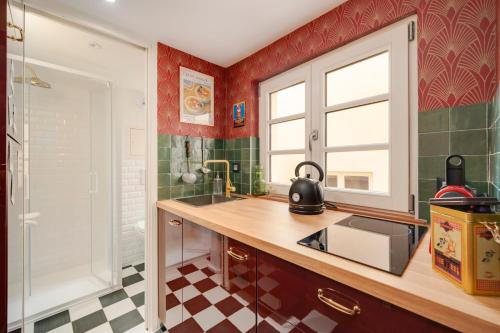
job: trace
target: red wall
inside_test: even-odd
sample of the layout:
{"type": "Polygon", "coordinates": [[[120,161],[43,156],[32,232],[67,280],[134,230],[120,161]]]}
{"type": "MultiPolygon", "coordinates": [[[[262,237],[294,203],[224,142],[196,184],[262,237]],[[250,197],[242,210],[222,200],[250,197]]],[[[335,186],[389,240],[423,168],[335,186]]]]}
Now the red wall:
{"type": "Polygon", "coordinates": [[[163,134],[167,134],[200,136],[216,138],[223,138],[225,126],[226,90],[225,69],[221,67],[208,62],[183,52],[160,43],[158,44],[158,133],[163,134]],[[179,66],[185,67],[214,77],[215,91],[215,95],[214,106],[215,110],[214,119],[214,126],[206,126],[182,123],[179,120],[179,66]]]}
{"type": "Polygon", "coordinates": [[[497,27],[496,31],[497,37],[496,51],[497,63],[496,62],[497,68],[497,90],[499,86],[500,70],[500,23],[498,23],[498,21],[500,17],[500,4],[497,3],[497,10],[496,14],[497,22],[496,28],[497,27]]]}
{"type": "Polygon", "coordinates": [[[253,135],[258,136],[258,103],[257,86],[259,82],[347,43],[409,15],[417,13],[418,19],[419,111],[425,111],[446,107],[479,103],[492,100],[496,87],[495,49],[496,45],[496,0],[350,0],[227,69],[228,106],[242,100],[246,100],[249,119],[249,124],[243,128],[232,128],[230,107],[227,111],[227,137],[231,138],[253,135]]]}
{"type": "Polygon", "coordinates": [[[497,84],[496,48],[497,40],[496,32],[497,0],[350,0],[230,67],[225,70],[189,55],[160,44],[158,61],[159,133],[201,135],[231,138],[258,135],[258,101],[257,88],[259,82],[334,49],[403,18],[416,13],[418,18],[419,111],[425,111],[448,107],[492,101],[497,84]],[[178,124],[178,63],[209,74],[209,69],[217,74],[216,83],[225,79],[225,83],[216,85],[216,124],[214,128],[178,124]],[[247,126],[233,129],[231,107],[238,101],[247,101],[247,126]],[[227,88],[227,96],[223,97],[223,87],[227,88]],[[225,108],[224,115],[220,113],[225,108]]]}

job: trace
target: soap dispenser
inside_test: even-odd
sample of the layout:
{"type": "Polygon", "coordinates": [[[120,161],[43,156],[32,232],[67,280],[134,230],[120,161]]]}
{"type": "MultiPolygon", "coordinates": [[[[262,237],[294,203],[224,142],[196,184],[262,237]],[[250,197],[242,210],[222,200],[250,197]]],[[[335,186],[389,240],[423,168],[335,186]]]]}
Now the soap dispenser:
{"type": "Polygon", "coordinates": [[[223,183],[224,183],[222,178],[220,178],[219,173],[218,171],[213,181],[213,194],[216,195],[223,195],[223,183]]]}

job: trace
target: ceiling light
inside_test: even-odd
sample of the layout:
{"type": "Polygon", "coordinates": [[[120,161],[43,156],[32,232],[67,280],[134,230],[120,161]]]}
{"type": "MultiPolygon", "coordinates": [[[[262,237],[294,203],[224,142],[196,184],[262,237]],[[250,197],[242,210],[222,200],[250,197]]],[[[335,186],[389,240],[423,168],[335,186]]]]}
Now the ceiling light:
{"type": "Polygon", "coordinates": [[[115,0],[104,0],[107,2],[111,3],[115,3],[117,1],[115,0]]]}

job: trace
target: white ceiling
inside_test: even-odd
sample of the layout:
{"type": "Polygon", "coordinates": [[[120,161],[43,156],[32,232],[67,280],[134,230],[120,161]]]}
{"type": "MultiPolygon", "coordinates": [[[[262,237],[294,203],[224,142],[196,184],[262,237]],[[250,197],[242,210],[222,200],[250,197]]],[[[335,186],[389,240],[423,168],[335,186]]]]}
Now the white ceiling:
{"type": "Polygon", "coordinates": [[[114,3],[110,3],[105,0],[26,0],[25,3],[67,18],[84,20],[121,34],[146,45],[155,41],[159,41],[224,67],[231,65],[342,3],[347,0],[118,0],[114,3]]]}

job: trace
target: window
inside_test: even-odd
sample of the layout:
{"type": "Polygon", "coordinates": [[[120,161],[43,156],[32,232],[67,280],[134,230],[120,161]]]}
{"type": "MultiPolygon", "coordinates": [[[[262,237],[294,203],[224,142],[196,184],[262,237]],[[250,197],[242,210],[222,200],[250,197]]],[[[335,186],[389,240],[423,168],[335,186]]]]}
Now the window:
{"type": "MultiPolygon", "coordinates": [[[[410,49],[407,37],[407,19],[266,81],[260,84],[260,106],[261,160],[265,166],[267,180],[273,192],[287,194],[295,166],[301,161],[311,159],[320,164],[325,172],[325,200],[403,211],[409,211],[410,175],[410,124],[409,109],[414,107],[416,100],[410,100],[409,91],[412,70],[409,66],[410,49]]],[[[306,172],[315,174],[313,169],[306,172]]]]}
{"type": "Polygon", "coordinates": [[[267,148],[267,173],[268,181],[272,183],[283,192],[290,186],[290,179],[294,177],[294,170],[296,165],[311,156],[306,147],[307,143],[306,135],[309,131],[310,125],[308,116],[310,108],[310,91],[309,70],[297,69],[289,72],[284,77],[275,79],[268,86],[267,102],[268,106],[261,133],[265,133],[267,148]]]}

